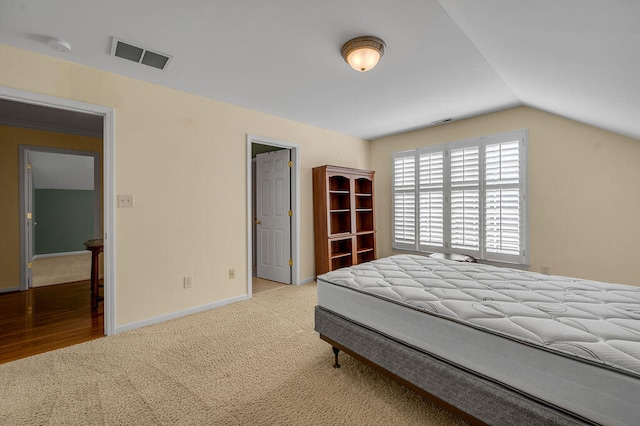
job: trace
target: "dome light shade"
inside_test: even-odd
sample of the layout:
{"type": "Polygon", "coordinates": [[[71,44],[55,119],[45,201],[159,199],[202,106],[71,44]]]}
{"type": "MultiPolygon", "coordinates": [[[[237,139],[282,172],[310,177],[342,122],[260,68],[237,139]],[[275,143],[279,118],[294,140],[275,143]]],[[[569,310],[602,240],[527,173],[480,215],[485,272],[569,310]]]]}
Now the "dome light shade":
{"type": "Polygon", "coordinates": [[[375,67],[385,51],[386,47],[384,41],[379,38],[372,36],[362,36],[350,40],[342,46],[341,53],[345,61],[355,70],[361,72],[367,71],[375,67]]]}

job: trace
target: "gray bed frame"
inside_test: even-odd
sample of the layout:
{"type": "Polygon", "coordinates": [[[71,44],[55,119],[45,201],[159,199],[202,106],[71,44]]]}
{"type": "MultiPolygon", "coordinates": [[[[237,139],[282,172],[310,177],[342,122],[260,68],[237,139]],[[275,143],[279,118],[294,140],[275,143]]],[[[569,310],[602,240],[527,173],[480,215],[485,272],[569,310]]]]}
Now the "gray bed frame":
{"type": "Polygon", "coordinates": [[[403,385],[462,417],[472,424],[505,425],[575,425],[598,424],[563,411],[543,401],[535,399],[523,393],[450,363],[445,360],[396,340],[352,321],[317,305],[315,311],[315,330],[320,334],[320,338],[332,345],[335,356],[335,367],[339,367],[337,354],[341,350],[397,381],[403,385]]]}

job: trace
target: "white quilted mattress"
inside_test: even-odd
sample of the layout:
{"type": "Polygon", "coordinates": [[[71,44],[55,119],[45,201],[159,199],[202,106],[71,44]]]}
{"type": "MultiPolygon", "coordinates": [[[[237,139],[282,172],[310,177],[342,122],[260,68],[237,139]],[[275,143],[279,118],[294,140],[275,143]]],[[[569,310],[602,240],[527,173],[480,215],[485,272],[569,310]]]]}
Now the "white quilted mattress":
{"type": "Polygon", "coordinates": [[[608,424],[640,424],[640,288],[529,272],[480,264],[454,262],[413,255],[398,255],[327,273],[318,277],[318,301],[321,306],[462,366],[589,419],[608,424]]]}

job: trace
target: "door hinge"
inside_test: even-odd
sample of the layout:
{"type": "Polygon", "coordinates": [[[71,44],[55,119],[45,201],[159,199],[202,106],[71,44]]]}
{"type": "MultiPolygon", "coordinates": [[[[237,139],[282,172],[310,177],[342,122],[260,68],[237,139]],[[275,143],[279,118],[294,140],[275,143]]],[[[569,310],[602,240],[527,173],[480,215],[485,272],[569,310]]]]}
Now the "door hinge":
{"type": "Polygon", "coordinates": [[[28,212],[27,215],[27,219],[30,219],[28,220],[32,219],[32,212],[28,212]]]}
{"type": "Polygon", "coordinates": [[[293,216],[293,211],[291,210],[288,211],[288,216],[291,217],[293,216]]]}
{"type": "Polygon", "coordinates": [[[293,167],[293,161],[289,161],[288,163],[288,167],[291,168],[293,167]]]}
{"type": "Polygon", "coordinates": [[[27,267],[29,268],[27,269],[32,269],[32,264],[33,266],[32,262],[28,262],[27,267]]]}
{"type": "Polygon", "coordinates": [[[29,170],[33,169],[32,168],[32,164],[31,163],[27,163],[26,165],[26,169],[29,170]]]}
{"type": "Polygon", "coordinates": [[[289,266],[293,266],[293,259],[290,258],[288,264],[289,262],[289,266]]]}

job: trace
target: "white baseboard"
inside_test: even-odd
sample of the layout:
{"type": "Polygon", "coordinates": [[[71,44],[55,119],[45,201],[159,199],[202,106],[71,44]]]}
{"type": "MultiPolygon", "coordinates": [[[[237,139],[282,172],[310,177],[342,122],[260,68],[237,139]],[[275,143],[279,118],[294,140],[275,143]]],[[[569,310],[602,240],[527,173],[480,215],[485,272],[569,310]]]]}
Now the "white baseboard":
{"type": "Polygon", "coordinates": [[[162,315],[144,320],[116,327],[115,334],[162,322],[173,319],[192,314],[220,307],[229,304],[245,300],[248,300],[248,295],[243,295],[211,303],[190,308],[184,310],[162,315]]]}
{"type": "Polygon", "coordinates": [[[11,292],[15,291],[19,291],[20,289],[19,285],[18,287],[16,287],[4,288],[0,289],[0,293],[11,292]]]}
{"type": "Polygon", "coordinates": [[[317,279],[314,277],[308,277],[310,278],[306,278],[300,281],[300,285],[307,284],[315,281],[317,279]]]}

